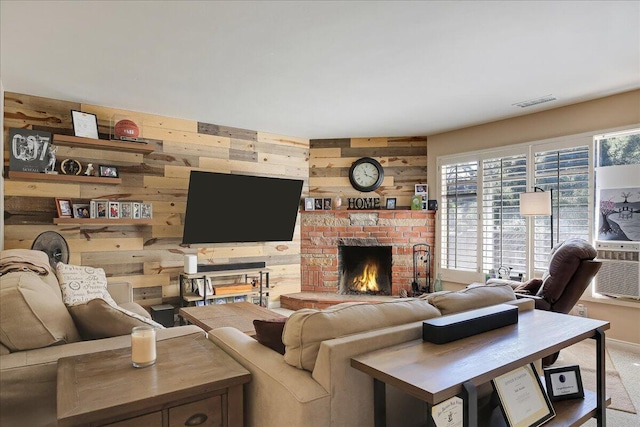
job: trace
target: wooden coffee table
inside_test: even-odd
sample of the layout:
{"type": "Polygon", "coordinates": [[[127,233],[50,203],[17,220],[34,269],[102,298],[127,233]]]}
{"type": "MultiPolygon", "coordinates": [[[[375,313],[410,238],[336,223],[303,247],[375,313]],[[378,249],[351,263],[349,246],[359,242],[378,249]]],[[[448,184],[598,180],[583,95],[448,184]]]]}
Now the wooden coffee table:
{"type": "Polygon", "coordinates": [[[200,421],[207,420],[206,425],[243,426],[243,384],[250,381],[252,374],[200,333],[157,341],[157,360],[154,365],[143,368],[133,368],[130,347],[64,358],[59,359],[57,377],[57,410],[58,426],[99,425],[106,424],[121,427],[145,426],[196,425],[200,421]]]}
{"type": "Polygon", "coordinates": [[[263,320],[287,317],[254,304],[247,302],[237,302],[239,303],[218,304],[196,307],[184,307],[179,310],[179,315],[191,323],[196,325],[207,331],[221,327],[233,327],[251,336],[255,336],[255,329],[253,325],[253,320],[258,319],[263,320]]]}

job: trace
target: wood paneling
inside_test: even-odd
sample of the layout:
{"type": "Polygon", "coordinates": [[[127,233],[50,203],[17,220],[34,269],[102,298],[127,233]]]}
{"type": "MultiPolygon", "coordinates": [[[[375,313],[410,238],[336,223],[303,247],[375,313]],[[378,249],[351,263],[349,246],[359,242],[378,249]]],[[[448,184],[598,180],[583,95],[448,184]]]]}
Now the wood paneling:
{"type": "MultiPolygon", "coordinates": [[[[181,242],[190,170],[196,170],[301,179],[305,180],[303,196],[309,193],[308,183],[310,150],[308,139],[260,132],[118,109],[6,92],[4,101],[5,141],[9,127],[34,128],[64,134],[73,134],[70,111],[74,109],[97,114],[100,133],[108,135],[114,120],[127,117],[140,124],[143,138],[150,139],[155,152],[145,155],[87,148],[61,147],[58,153],[58,161],[71,157],[83,163],[118,165],[122,185],[105,185],[98,183],[60,183],[5,179],[5,248],[28,248],[39,233],[50,229],[61,233],[69,243],[72,263],[104,268],[109,281],[129,281],[134,289],[134,299],[145,306],[162,302],[177,303],[179,274],[183,268],[183,255],[198,254],[200,263],[251,262],[264,260],[273,271],[270,280],[274,287],[270,301],[277,301],[282,293],[300,291],[300,229],[298,225],[292,242],[211,245],[201,248],[181,246],[181,242]],[[77,202],[85,202],[94,198],[142,201],[153,204],[153,219],[150,225],[92,225],[82,224],[54,225],[55,197],[69,198],[77,202]]],[[[8,150],[4,148],[5,171],[9,169],[8,150]]]]}
{"type": "MultiPolygon", "coordinates": [[[[377,138],[352,138],[311,140],[309,156],[309,197],[334,197],[339,195],[344,199],[351,197],[380,197],[384,206],[384,198],[396,197],[398,209],[408,208],[416,184],[427,183],[427,137],[379,137],[377,138]],[[353,189],[348,178],[348,172],[351,164],[361,157],[372,157],[379,161],[384,168],[385,176],[382,186],[373,193],[360,193],[353,189]]],[[[346,206],[345,199],[342,206],[346,206]]]]}

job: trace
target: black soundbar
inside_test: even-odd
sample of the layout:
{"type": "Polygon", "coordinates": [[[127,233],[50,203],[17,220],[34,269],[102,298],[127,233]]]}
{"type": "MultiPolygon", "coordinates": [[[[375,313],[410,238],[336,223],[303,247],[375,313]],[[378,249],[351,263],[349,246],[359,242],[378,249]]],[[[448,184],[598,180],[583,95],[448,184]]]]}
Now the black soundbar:
{"type": "Polygon", "coordinates": [[[518,307],[506,303],[487,307],[430,319],[423,322],[423,340],[437,344],[442,344],[446,343],[519,322],[518,321],[518,307]]]}
{"type": "Polygon", "coordinates": [[[240,270],[247,269],[266,268],[266,262],[247,262],[245,263],[240,263],[218,264],[198,264],[197,269],[198,272],[225,271],[230,270],[240,270]]]}

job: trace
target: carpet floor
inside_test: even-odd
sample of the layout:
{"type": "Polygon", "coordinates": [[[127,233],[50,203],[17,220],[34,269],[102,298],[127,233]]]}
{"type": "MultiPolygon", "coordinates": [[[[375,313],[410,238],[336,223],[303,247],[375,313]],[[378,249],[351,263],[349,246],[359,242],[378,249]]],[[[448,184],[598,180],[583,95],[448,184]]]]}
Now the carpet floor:
{"type": "MultiPolygon", "coordinates": [[[[579,365],[583,384],[584,388],[594,391],[596,387],[595,341],[591,340],[585,340],[562,350],[558,359],[553,367],[573,365],[579,365]]],[[[612,361],[608,351],[605,356],[606,376],[606,389],[607,395],[611,397],[611,403],[608,409],[614,409],[631,413],[637,413],[636,409],[623,383],[621,378],[612,361]]]]}

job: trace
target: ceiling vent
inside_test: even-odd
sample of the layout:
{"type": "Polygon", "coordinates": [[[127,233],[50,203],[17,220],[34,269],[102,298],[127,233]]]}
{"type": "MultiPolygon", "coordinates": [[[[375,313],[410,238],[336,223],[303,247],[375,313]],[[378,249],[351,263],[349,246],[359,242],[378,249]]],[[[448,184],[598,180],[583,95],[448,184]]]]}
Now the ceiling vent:
{"type": "Polygon", "coordinates": [[[547,95],[542,97],[530,100],[519,102],[511,105],[523,108],[524,108],[548,102],[557,100],[557,97],[556,97],[552,95],[547,95]]]}

